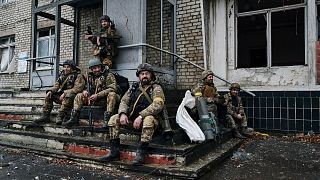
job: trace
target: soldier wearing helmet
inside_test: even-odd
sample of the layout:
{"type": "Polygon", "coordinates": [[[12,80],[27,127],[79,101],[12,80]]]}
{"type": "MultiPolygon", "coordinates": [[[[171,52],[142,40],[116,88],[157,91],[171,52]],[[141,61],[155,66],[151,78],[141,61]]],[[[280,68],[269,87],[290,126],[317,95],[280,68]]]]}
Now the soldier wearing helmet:
{"type": "Polygon", "coordinates": [[[218,116],[217,105],[219,104],[223,104],[224,102],[223,96],[220,96],[220,95],[217,90],[217,89],[214,84],[213,79],[214,79],[213,72],[210,70],[206,70],[202,72],[201,76],[201,80],[196,84],[192,90],[193,95],[198,98],[203,98],[206,100],[207,104],[208,111],[213,113],[216,116],[218,116]]]}
{"type": "Polygon", "coordinates": [[[105,15],[102,15],[99,19],[101,24],[101,28],[100,32],[94,35],[92,34],[91,29],[91,28],[85,36],[85,39],[90,40],[95,46],[93,54],[105,65],[111,68],[112,66],[113,57],[117,54],[117,41],[118,43],[120,37],[116,31],[114,25],[109,16],[105,15]]]}
{"type": "Polygon", "coordinates": [[[108,124],[109,128],[110,141],[111,145],[111,149],[110,153],[106,156],[101,158],[101,161],[105,162],[109,162],[120,158],[119,146],[120,146],[119,132],[119,126],[130,125],[137,129],[141,129],[141,134],[140,143],[137,150],[133,165],[140,165],[144,163],[144,159],[147,153],[147,148],[155,130],[159,125],[159,119],[160,113],[164,107],[165,98],[163,90],[161,86],[156,82],[156,78],[153,70],[150,64],[144,63],[139,65],[136,74],[139,80],[132,85],[122,98],[119,107],[118,114],[112,116],[108,124]]]}
{"type": "Polygon", "coordinates": [[[74,100],[74,106],[71,113],[71,117],[68,121],[61,124],[68,127],[79,124],[79,117],[80,111],[83,105],[90,105],[103,106],[105,107],[103,128],[107,128],[107,123],[109,119],[114,112],[116,104],[120,99],[120,97],[117,93],[117,85],[115,77],[109,70],[108,67],[103,65],[99,59],[91,59],[88,64],[91,72],[87,74],[87,88],[80,93],[77,94],[74,100]]]}
{"type": "Polygon", "coordinates": [[[43,123],[50,122],[50,114],[53,108],[53,102],[61,105],[60,110],[59,108],[58,114],[55,120],[57,124],[60,124],[68,118],[69,112],[72,108],[74,99],[77,93],[82,92],[85,85],[85,81],[83,77],[80,73],[80,70],[75,64],[72,60],[67,60],[63,62],[63,70],[60,75],[56,82],[52,88],[46,91],[45,102],[43,108],[43,114],[40,118],[35,120],[34,123],[43,123]]]}
{"type": "Polygon", "coordinates": [[[245,138],[245,136],[249,136],[251,135],[253,130],[252,129],[247,127],[247,118],[242,103],[240,95],[239,97],[240,85],[237,83],[232,83],[229,88],[230,92],[224,95],[225,101],[226,99],[227,111],[226,120],[229,127],[232,128],[235,137],[240,138],[245,138]]]}

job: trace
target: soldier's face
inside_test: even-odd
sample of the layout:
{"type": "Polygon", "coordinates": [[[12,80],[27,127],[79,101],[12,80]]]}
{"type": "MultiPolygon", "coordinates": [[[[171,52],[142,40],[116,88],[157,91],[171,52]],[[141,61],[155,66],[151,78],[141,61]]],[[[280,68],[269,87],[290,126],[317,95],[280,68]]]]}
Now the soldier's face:
{"type": "Polygon", "coordinates": [[[152,76],[151,72],[147,71],[141,71],[139,74],[139,80],[140,80],[142,84],[149,84],[147,83],[151,82],[151,76],[152,76]]]}
{"type": "Polygon", "coordinates": [[[65,65],[63,66],[64,70],[65,75],[66,74],[70,74],[72,71],[73,70],[71,66],[69,65],[65,65]]]}
{"type": "Polygon", "coordinates": [[[238,96],[239,94],[239,90],[237,89],[231,89],[230,92],[232,96],[238,96]]]}
{"type": "Polygon", "coordinates": [[[205,80],[205,83],[208,84],[213,84],[213,75],[208,75],[205,80]]]}
{"type": "Polygon", "coordinates": [[[101,24],[103,28],[109,28],[110,24],[109,22],[105,20],[101,20],[101,24]]]}
{"type": "Polygon", "coordinates": [[[102,71],[102,67],[99,65],[91,67],[92,72],[96,75],[100,75],[102,71]]]}

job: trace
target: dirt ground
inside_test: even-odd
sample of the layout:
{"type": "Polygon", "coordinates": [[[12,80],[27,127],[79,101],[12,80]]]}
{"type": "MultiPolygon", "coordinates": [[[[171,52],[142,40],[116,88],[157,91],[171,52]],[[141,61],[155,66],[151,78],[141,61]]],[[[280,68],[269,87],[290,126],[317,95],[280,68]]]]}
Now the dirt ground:
{"type": "Polygon", "coordinates": [[[298,135],[296,136],[274,136],[270,137],[264,136],[256,137],[245,141],[245,143],[235,152],[234,152],[232,157],[227,160],[217,168],[200,179],[269,179],[295,179],[320,180],[320,135],[298,135]]]}
{"type": "MultiPolygon", "coordinates": [[[[225,179],[230,180],[237,179],[295,179],[320,180],[320,135],[280,136],[269,136],[262,135],[246,140],[240,148],[234,152],[232,157],[228,159],[200,179],[225,179]]],[[[13,149],[0,146],[0,179],[9,180],[15,179],[19,180],[32,179],[38,180],[45,179],[51,179],[66,180],[73,179],[77,180],[96,179],[175,179],[171,177],[158,177],[146,174],[130,172],[109,168],[98,168],[75,164],[75,162],[62,159],[50,158],[39,156],[26,150],[13,149]]]]}

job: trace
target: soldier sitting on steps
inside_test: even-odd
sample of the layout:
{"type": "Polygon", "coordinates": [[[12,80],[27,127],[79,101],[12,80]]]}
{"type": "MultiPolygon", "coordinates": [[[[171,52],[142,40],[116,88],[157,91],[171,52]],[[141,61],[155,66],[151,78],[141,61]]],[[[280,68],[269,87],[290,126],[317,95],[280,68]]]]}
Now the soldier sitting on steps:
{"type": "Polygon", "coordinates": [[[111,117],[111,118],[108,124],[109,128],[110,141],[111,145],[111,149],[110,153],[106,156],[99,159],[104,162],[108,162],[120,159],[120,153],[119,148],[120,144],[119,133],[119,127],[124,126],[127,128],[132,126],[136,129],[141,129],[142,132],[141,135],[140,143],[136,152],[136,156],[133,162],[133,165],[140,165],[144,163],[144,159],[147,153],[147,148],[151,140],[155,130],[159,125],[159,118],[160,114],[164,107],[165,98],[163,90],[161,86],[157,83],[155,74],[150,64],[144,63],[139,65],[136,74],[140,81],[134,83],[125,94],[122,98],[118,111],[119,113],[111,117]]]}
{"type": "Polygon", "coordinates": [[[81,108],[85,105],[95,105],[107,107],[104,113],[104,119],[103,128],[107,128],[107,124],[110,117],[113,113],[117,103],[120,99],[120,97],[117,93],[117,83],[115,77],[109,70],[108,66],[104,66],[99,59],[91,59],[88,64],[92,72],[89,73],[87,79],[87,88],[81,93],[77,94],[74,100],[74,106],[71,113],[71,117],[68,121],[63,123],[62,125],[68,127],[75,125],[79,125],[79,117],[81,108]]]}
{"type": "Polygon", "coordinates": [[[242,103],[240,95],[239,97],[240,85],[237,83],[232,83],[229,88],[230,92],[224,95],[226,101],[225,103],[227,106],[227,112],[226,120],[229,127],[233,130],[235,137],[240,138],[245,138],[245,136],[248,136],[252,135],[253,129],[247,127],[247,119],[242,103]]]}
{"type": "Polygon", "coordinates": [[[52,88],[46,92],[45,102],[43,108],[43,114],[41,118],[34,120],[33,124],[50,122],[50,114],[53,108],[53,102],[58,103],[56,104],[61,104],[56,120],[56,124],[61,124],[66,118],[67,113],[72,109],[73,101],[77,93],[82,92],[85,85],[85,81],[83,77],[80,73],[80,70],[75,64],[72,60],[67,60],[63,62],[63,67],[64,69],[60,76],[52,88]]]}

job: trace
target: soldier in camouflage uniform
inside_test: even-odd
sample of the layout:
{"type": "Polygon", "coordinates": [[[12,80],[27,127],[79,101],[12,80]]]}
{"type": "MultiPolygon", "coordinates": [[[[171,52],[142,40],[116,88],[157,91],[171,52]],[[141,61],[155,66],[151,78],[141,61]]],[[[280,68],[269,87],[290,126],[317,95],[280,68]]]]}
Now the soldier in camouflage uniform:
{"type": "Polygon", "coordinates": [[[61,104],[56,120],[56,124],[60,124],[64,121],[67,114],[72,108],[74,99],[77,93],[82,92],[85,86],[85,81],[83,77],[80,73],[80,69],[75,65],[73,61],[69,60],[65,60],[63,64],[64,69],[60,76],[52,88],[46,92],[45,102],[43,108],[43,116],[39,119],[35,120],[34,123],[41,123],[50,122],[50,114],[53,108],[53,102],[58,103],[56,104],[61,104]]]}
{"type": "Polygon", "coordinates": [[[102,106],[106,107],[104,114],[104,119],[103,128],[107,128],[107,123],[110,117],[113,113],[117,102],[119,103],[120,97],[117,93],[117,83],[114,75],[110,72],[108,67],[102,64],[99,59],[91,59],[89,62],[89,68],[93,71],[89,73],[87,79],[87,88],[81,93],[77,94],[74,100],[74,105],[73,109],[71,113],[71,118],[66,122],[61,125],[69,127],[75,125],[79,125],[79,116],[81,108],[85,105],[91,105],[102,106]]]}
{"type": "Polygon", "coordinates": [[[229,88],[230,92],[224,95],[226,102],[225,102],[227,106],[227,113],[228,111],[226,118],[228,126],[233,129],[234,135],[235,137],[240,138],[245,138],[245,136],[248,136],[252,134],[252,128],[248,128],[247,125],[247,119],[242,103],[240,95],[239,97],[240,85],[237,83],[232,83],[229,88]],[[237,127],[240,126],[239,128],[237,127]],[[240,128],[240,133],[239,131],[240,128]]]}
{"type": "Polygon", "coordinates": [[[100,32],[96,35],[92,35],[92,31],[87,33],[89,34],[85,35],[85,39],[89,40],[96,46],[93,53],[96,58],[100,59],[102,63],[110,68],[112,67],[113,58],[117,53],[117,41],[118,43],[120,37],[116,31],[114,25],[110,19],[108,15],[102,15],[100,18],[101,28],[100,32]]]}
{"type": "Polygon", "coordinates": [[[197,98],[201,98],[200,97],[205,99],[207,103],[208,111],[213,113],[216,117],[218,116],[217,105],[217,104],[222,105],[224,102],[223,96],[220,96],[213,82],[213,72],[210,70],[206,70],[202,72],[202,78],[192,90],[192,94],[197,98]]]}
{"type": "Polygon", "coordinates": [[[139,79],[139,82],[134,83],[125,94],[122,98],[117,115],[112,116],[108,124],[110,137],[111,149],[110,153],[106,156],[101,158],[101,161],[105,162],[109,162],[120,158],[119,146],[120,146],[119,132],[119,125],[127,125],[132,126],[136,129],[142,129],[141,141],[137,150],[133,165],[140,165],[144,163],[144,159],[147,152],[147,148],[155,130],[159,125],[159,113],[163,110],[164,106],[165,98],[163,90],[161,86],[156,83],[156,78],[151,65],[147,63],[139,64],[136,75],[139,79]]]}

